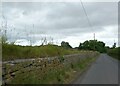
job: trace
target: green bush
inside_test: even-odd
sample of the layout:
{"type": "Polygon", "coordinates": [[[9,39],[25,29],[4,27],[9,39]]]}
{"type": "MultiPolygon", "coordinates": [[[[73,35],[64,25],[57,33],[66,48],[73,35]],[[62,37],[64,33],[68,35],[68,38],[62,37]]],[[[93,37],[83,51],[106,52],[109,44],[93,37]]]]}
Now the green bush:
{"type": "Polygon", "coordinates": [[[110,49],[107,51],[108,55],[109,55],[119,60],[120,60],[120,52],[119,54],[120,47],[116,48],[110,49]]]}

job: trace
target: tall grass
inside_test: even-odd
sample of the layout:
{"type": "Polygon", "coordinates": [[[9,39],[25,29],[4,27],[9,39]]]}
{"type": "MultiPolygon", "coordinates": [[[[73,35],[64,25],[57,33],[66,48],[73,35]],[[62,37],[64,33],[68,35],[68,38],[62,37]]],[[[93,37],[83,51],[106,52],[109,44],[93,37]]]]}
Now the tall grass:
{"type": "Polygon", "coordinates": [[[32,47],[34,46],[22,46],[7,44],[3,44],[2,47],[2,57],[3,61],[8,60],[22,59],[33,58],[41,58],[55,56],[64,55],[76,53],[78,53],[81,51],[69,49],[65,49],[59,46],[55,45],[51,45],[37,46],[32,47]]]}

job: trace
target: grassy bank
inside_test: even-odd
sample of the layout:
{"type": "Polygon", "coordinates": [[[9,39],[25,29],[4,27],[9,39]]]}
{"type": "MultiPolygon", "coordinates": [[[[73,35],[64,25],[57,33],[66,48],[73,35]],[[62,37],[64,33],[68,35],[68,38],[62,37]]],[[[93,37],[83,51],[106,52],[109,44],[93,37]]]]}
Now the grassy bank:
{"type": "Polygon", "coordinates": [[[48,57],[54,56],[67,55],[69,54],[80,53],[80,51],[71,49],[65,49],[59,46],[55,45],[51,45],[37,46],[31,47],[33,46],[23,46],[13,45],[7,44],[3,44],[2,47],[2,60],[4,61],[9,60],[20,59],[35,58],[42,58],[46,57],[50,56],[48,57]]]}
{"type": "Polygon", "coordinates": [[[86,69],[96,58],[95,56],[98,56],[99,54],[98,52],[88,51],[81,51],[73,49],[65,49],[61,47],[56,45],[52,45],[36,46],[35,47],[29,46],[25,46],[27,47],[22,46],[12,45],[11,45],[6,44],[2,45],[3,50],[2,51],[3,60],[5,61],[8,60],[23,59],[32,58],[36,58],[35,60],[31,61],[24,62],[13,64],[3,64],[3,78],[5,79],[6,83],[13,84],[62,84],[69,83],[75,78],[77,73],[80,73],[86,69]],[[52,60],[44,59],[39,59],[37,58],[51,57],[53,56],[57,56],[59,57],[52,60]],[[81,57],[80,55],[78,56],[66,57],[65,59],[64,55],[73,54],[78,54],[76,53],[81,53],[81,57]],[[80,58],[83,57],[85,58],[80,58]],[[80,59],[77,59],[78,58],[80,59]],[[74,61],[75,60],[77,61],[74,61]]]}
{"type": "Polygon", "coordinates": [[[35,62],[35,66],[33,67],[25,68],[26,66],[27,65],[32,63],[30,62],[28,62],[20,63],[14,66],[8,65],[3,65],[6,67],[6,71],[9,72],[12,72],[9,70],[13,70],[14,72],[20,69],[21,66],[24,66],[25,69],[22,69],[18,72],[14,73],[11,74],[13,74],[11,77],[9,73],[7,73],[9,74],[5,76],[10,78],[9,79],[7,83],[12,84],[67,84],[71,82],[76,76],[79,73],[83,72],[90,64],[96,60],[95,56],[94,58],[89,58],[83,59],[79,61],[76,63],[72,64],[72,63],[66,66],[62,63],[59,64],[61,65],[52,64],[52,67],[45,68],[41,70],[40,67],[38,67],[36,66],[40,64],[37,62],[35,62]]]}
{"type": "Polygon", "coordinates": [[[112,56],[112,57],[117,59],[120,60],[120,52],[119,54],[120,47],[118,48],[110,49],[107,51],[108,55],[112,56]]]}

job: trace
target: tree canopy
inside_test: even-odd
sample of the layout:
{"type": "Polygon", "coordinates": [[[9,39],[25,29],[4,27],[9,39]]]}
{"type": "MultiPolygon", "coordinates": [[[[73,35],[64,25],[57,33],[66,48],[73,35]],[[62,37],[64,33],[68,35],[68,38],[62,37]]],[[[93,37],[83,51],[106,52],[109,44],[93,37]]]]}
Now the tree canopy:
{"type": "Polygon", "coordinates": [[[68,48],[72,48],[70,44],[68,42],[62,41],[61,43],[61,47],[68,48]]]}
{"type": "Polygon", "coordinates": [[[85,41],[84,43],[80,43],[79,47],[78,48],[78,49],[91,50],[97,51],[102,52],[100,53],[106,52],[105,43],[101,41],[93,40],[91,40],[87,41],[89,40],[85,41]]]}

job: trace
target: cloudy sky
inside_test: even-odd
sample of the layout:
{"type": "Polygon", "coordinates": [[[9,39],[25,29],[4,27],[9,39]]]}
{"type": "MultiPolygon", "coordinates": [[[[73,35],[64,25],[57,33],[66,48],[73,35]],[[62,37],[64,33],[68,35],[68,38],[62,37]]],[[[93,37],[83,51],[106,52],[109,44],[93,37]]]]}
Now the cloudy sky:
{"type": "Polygon", "coordinates": [[[2,4],[2,14],[4,15],[2,18],[2,24],[4,28],[2,29],[7,29],[7,33],[6,32],[9,41],[15,41],[20,43],[20,41],[22,45],[25,45],[28,41],[26,40],[31,40],[33,45],[36,45],[41,43],[42,38],[46,38],[49,42],[52,38],[54,43],[60,45],[61,41],[65,41],[69,42],[72,47],[78,47],[80,42],[84,42],[85,40],[89,40],[93,39],[93,33],[97,34],[96,35],[96,39],[100,41],[104,41],[108,46],[112,46],[114,42],[118,42],[118,3],[116,2],[85,2],[83,3],[89,19],[92,25],[92,27],[91,28],[88,22],[82,6],[80,2],[5,2],[3,3],[2,4]],[[5,26],[7,20],[7,28],[5,26]]]}

